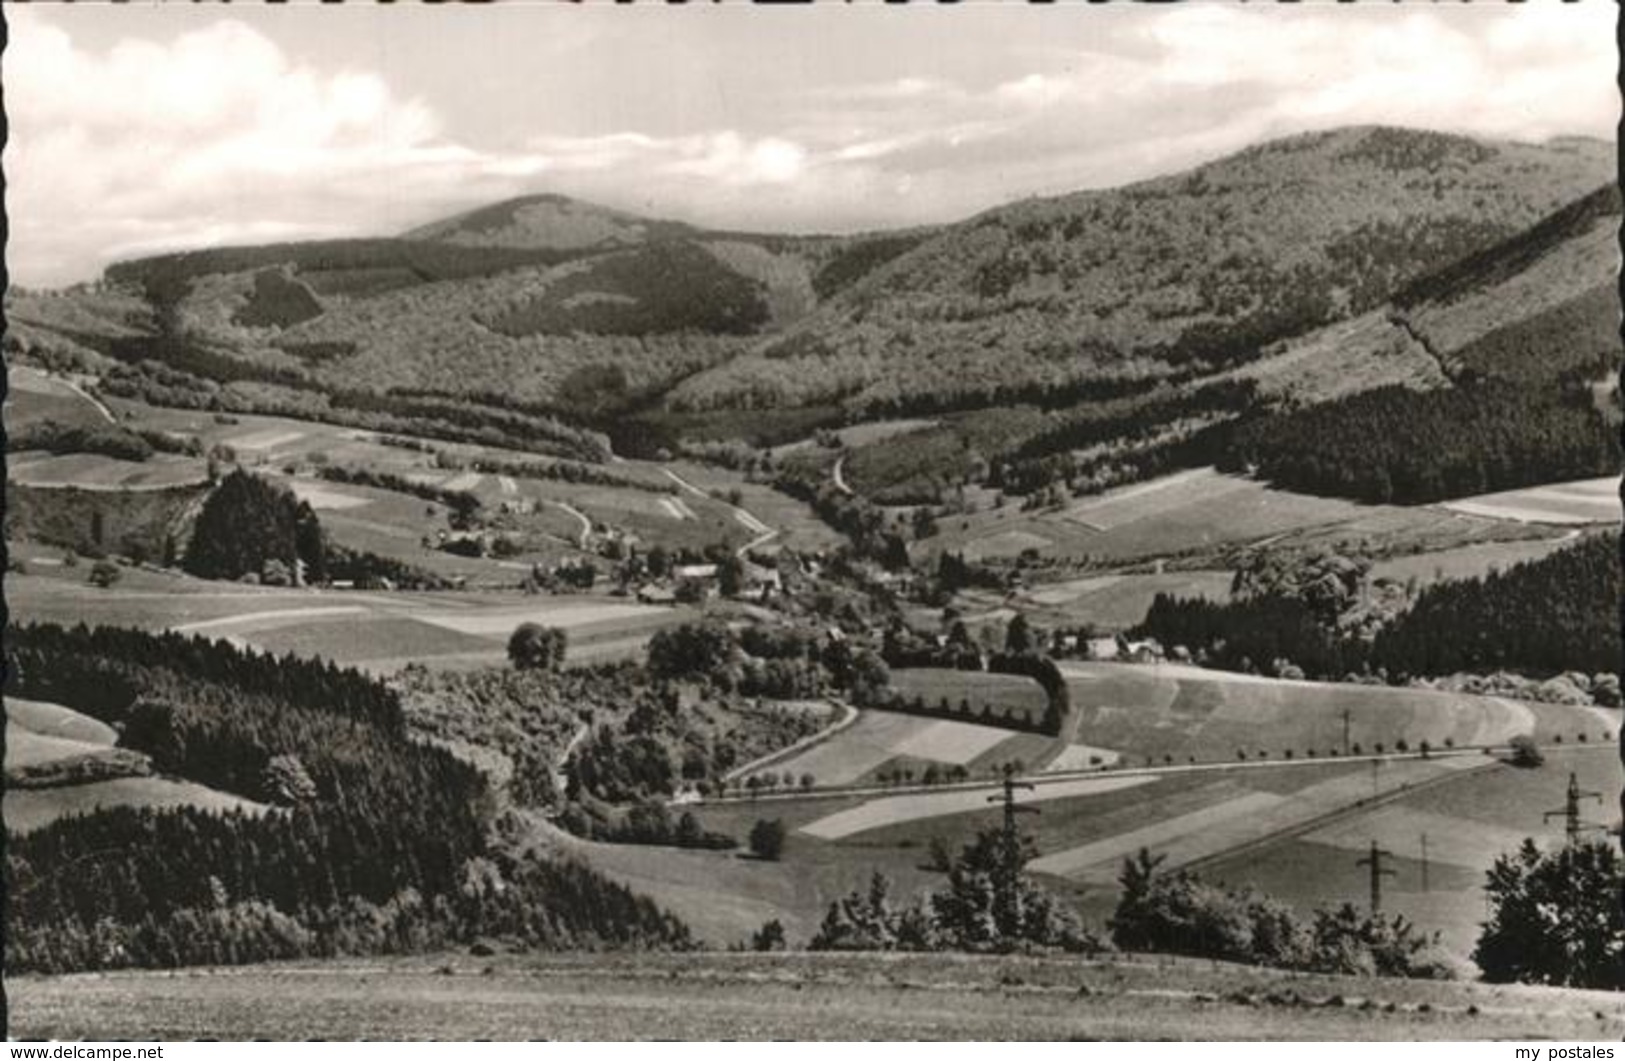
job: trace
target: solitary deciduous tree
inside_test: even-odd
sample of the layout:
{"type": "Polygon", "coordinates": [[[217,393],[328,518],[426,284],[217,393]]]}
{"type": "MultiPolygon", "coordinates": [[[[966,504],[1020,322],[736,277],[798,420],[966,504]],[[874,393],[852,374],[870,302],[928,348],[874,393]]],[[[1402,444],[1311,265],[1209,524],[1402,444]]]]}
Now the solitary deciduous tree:
{"type": "Polygon", "coordinates": [[[1608,842],[1596,841],[1569,845],[1550,853],[1544,853],[1529,839],[1515,853],[1500,856],[1488,872],[1487,891],[1492,909],[1472,957],[1491,982],[1524,982],[1577,987],[1617,989],[1625,986],[1625,915],[1620,900],[1625,871],[1618,851],[1608,842]]]}
{"type": "Polygon", "coordinates": [[[557,670],[562,664],[565,656],[567,641],[565,632],[560,629],[546,627],[527,621],[515,629],[508,642],[508,655],[514,667],[521,670],[557,670]]]}
{"type": "Polygon", "coordinates": [[[786,832],[783,822],[777,819],[759,819],[752,828],[749,837],[749,845],[752,853],[758,858],[769,861],[777,861],[782,853],[786,832]]]}

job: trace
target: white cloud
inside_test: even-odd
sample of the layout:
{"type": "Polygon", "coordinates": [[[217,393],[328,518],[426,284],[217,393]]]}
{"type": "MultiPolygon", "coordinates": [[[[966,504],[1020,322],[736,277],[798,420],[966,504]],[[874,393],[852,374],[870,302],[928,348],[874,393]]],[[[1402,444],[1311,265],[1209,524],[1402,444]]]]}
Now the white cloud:
{"type": "MultiPolygon", "coordinates": [[[[648,38],[665,19],[596,24],[594,46],[551,52],[547,107],[526,96],[531,72],[511,60],[471,78],[432,80],[435,106],[400,90],[407,79],[332,59],[324,66],[296,57],[245,21],[218,20],[164,40],[139,35],[93,50],[61,27],[80,24],[31,8],[8,9],[12,35],[3,70],[12,137],[5,150],[13,275],[26,284],[84,279],[118,256],[213,243],[387,232],[499,197],[546,189],[726,227],[836,229],[952,219],[1023,195],[1118,183],[1193,163],[1271,135],[1339,124],[1389,122],[1532,140],[1566,132],[1610,136],[1620,106],[1613,83],[1612,3],[1410,8],[1190,4],[1070,21],[1029,10],[1001,22],[1028,35],[1009,43],[944,35],[923,51],[904,37],[877,63],[874,40],[809,39],[794,59],[765,66],[750,34],[686,36],[680,58],[656,60],[648,38]],[[635,106],[632,96],[580,90],[591,69],[633,57],[704,67],[706,78],[689,80],[680,120],[635,106]],[[872,53],[857,80],[842,65],[857,49],[872,53]],[[451,119],[485,118],[478,142],[451,119]]],[[[650,86],[677,71],[650,70],[650,86]]]]}
{"type": "Polygon", "coordinates": [[[291,65],[272,42],[240,23],[224,22],[181,35],[168,45],[129,39],[98,55],[77,49],[66,33],[25,9],[8,13],[12,37],[4,73],[11,133],[6,149],[11,268],[22,283],[80,278],[119,254],[222,241],[324,235],[352,228],[358,219],[389,212],[364,203],[405,173],[457,170],[479,161],[476,155],[440,139],[432,113],[421,102],[396,100],[379,77],[360,71],[328,76],[291,65]]]}

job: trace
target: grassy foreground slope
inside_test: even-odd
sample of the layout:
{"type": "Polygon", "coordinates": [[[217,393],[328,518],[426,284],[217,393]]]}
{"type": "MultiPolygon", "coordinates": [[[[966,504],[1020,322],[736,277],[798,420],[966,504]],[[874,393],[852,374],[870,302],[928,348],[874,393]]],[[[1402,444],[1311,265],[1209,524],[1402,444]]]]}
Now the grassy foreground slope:
{"type": "Polygon", "coordinates": [[[8,980],[13,1038],[197,1039],[644,1039],[1235,1040],[1417,1040],[1520,1039],[1596,1041],[1620,1036],[1625,999],[1608,992],[1296,975],[1201,961],[1125,957],[1110,961],[896,954],[728,954],[722,953],[424,959],[256,966],[236,969],[8,980]]]}

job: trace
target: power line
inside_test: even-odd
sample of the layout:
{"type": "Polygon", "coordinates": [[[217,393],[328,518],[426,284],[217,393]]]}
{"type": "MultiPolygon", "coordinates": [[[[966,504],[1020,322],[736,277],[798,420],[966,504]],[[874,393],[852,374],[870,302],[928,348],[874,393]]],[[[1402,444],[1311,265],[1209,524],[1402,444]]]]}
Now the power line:
{"type": "Polygon", "coordinates": [[[1003,802],[1002,848],[999,869],[995,882],[995,921],[1002,933],[1011,934],[1016,930],[1020,917],[1018,906],[1018,892],[1019,876],[1022,866],[1021,839],[1016,816],[1021,813],[1040,814],[1039,809],[1017,804],[1016,793],[1017,789],[1036,790],[1033,784],[1015,780],[1014,765],[1005,763],[1001,795],[988,797],[987,803],[1003,802]]]}
{"type": "Polygon", "coordinates": [[[1556,817],[1562,817],[1565,821],[1566,843],[1571,846],[1577,844],[1582,833],[1589,830],[1605,829],[1604,825],[1583,821],[1579,807],[1583,799],[1595,799],[1600,805],[1602,801],[1602,793],[1580,790],[1576,774],[1571,771],[1563,808],[1546,812],[1543,817],[1544,822],[1556,817]]]}

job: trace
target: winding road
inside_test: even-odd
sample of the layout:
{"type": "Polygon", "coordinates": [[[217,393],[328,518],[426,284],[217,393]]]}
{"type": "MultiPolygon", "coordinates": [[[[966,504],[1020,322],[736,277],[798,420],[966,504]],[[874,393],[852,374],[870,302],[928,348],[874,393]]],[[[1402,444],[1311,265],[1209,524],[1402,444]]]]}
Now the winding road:
{"type": "Polygon", "coordinates": [[[845,481],[843,471],[846,455],[842,454],[835,462],[832,469],[831,477],[834,484],[839,491],[848,496],[855,496],[854,492],[845,481]]]}
{"type": "Polygon", "coordinates": [[[778,536],[779,532],[742,507],[714,498],[670,469],[662,468],[662,472],[683,490],[695,496],[723,504],[731,510],[735,519],[749,530],[756,534],[754,538],[736,550],[736,556],[743,557],[778,536]]]}

